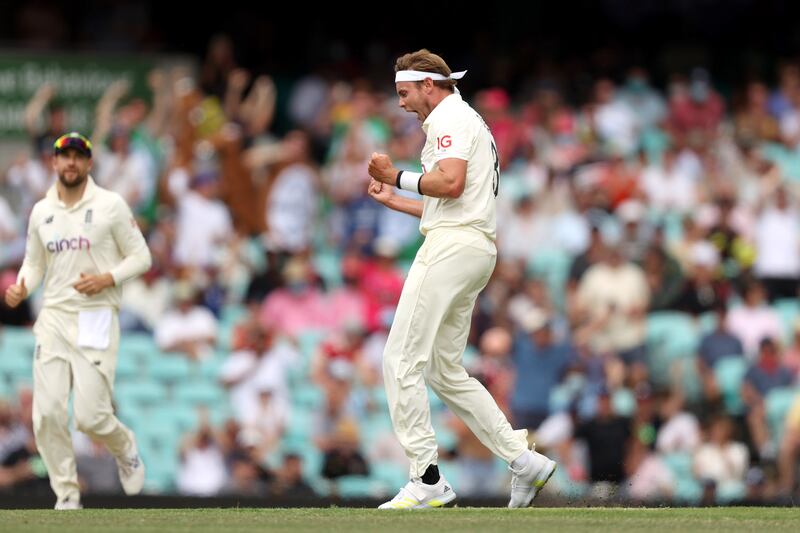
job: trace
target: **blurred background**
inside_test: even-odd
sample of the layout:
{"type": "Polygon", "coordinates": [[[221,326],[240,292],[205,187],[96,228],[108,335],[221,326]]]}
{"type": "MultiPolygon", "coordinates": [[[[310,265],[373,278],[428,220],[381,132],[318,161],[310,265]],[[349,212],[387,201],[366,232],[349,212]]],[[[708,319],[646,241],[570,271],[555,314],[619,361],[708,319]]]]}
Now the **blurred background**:
{"type": "MultiPolygon", "coordinates": [[[[385,209],[367,197],[367,162],[372,151],[387,152],[400,168],[417,169],[424,136],[414,116],[397,108],[392,69],[398,55],[424,47],[442,55],[454,70],[470,70],[458,87],[491,127],[501,156],[497,269],[476,306],[464,364],[489,390],[516,427],[528,428],[539,449],[561,463],[545,494],[555,502],[709,504],[790,502],[797,497],[800,434],[800,3],[746,0],[536,2],[473,17],[459,5],[355,7],[325,6],[310,12],[273,4],[177,7],[149,1],[91,1],[74,4],[34,0],[0,3],[0,288],[13,283],[23,256],[27,217],[54,179],[50,166],[53,140],[65,131],[78,130],[94,140],[94,179],[123,196],[135,211],[154,257],[152,270],[125,286],[120,322],[123,327],[115,389],[118,416],[135,431],[147,471],[148,494],[252,497],[267,503],[296,498],[383,498],[406,482],[408,464],[392,433],[381,376],[382,351],[407,270],[421,241],[417,220],[385,209]]],[[[0,497],[49,497],[50,491],[31,433],[31,327],[41,303],[37,294],[19,309],[0,308],[0,497]]],[[[462,497],[504,498],[510,472],[431,394],[442,469],[462,497]]],[[[115,462],[103,447],[74,432],[79,474],[86,494],[120,494],[115,462]]]]}

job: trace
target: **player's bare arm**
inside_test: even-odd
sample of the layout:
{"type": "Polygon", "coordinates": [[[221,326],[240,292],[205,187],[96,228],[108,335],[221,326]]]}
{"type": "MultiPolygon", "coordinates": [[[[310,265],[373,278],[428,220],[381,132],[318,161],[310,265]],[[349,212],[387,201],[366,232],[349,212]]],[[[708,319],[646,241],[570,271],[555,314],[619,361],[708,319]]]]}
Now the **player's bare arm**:
{"type": "Polygon", "coordinates": [[[377,201],[391,209],[421,218],[423,210],[423,205],[422,201],[398,195],[394,193],[394,187],[380,182],[373,178],[368,187],[368,193],[377,201]]]}
{"type": "MultiPolygon", "coordinates": [[[[464,190],[466,179],[467,161],[455,158],[448,158],[439,161],[432,170],[423,174],[419,183],[419,192],[427,196],[442,198],[459,198],[464,190]]],[[[396,168],[388,155],[373,153],[369,163],[369,173],[372,178],[386,185],[396,185],[400,169],[396,168]]]]}

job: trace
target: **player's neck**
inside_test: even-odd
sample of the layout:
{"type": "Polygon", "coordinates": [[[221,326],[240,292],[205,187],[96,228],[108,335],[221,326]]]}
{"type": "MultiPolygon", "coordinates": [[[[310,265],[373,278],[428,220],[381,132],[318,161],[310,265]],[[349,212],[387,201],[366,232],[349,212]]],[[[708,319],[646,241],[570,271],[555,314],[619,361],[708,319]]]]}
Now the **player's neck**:
{"type": "Polygon", "coordinates": [[[422,121],[426,120],[433,110],[447,97],[454,94],[450,92],[445,90],[437,90],[430,95],[428,102],[429,107],[425,110],[424,115],[422,118],[422,121]]]}
{"type": "Polygon", "coordinates": [[[80,186],[71,188],[63,185],[60,181],[56,183],[56,188],[59,200],[64,203],[67,208],[71,207],[80,201],[83,196],[88,183],[88,176],[80,186]]]}

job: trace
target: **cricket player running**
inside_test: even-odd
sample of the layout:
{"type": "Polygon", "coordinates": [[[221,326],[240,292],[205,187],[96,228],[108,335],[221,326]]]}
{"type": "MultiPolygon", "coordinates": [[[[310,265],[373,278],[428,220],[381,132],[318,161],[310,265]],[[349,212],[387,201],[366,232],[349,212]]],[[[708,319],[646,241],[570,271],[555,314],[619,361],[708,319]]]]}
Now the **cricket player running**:
{"type": "Polygon", "coordinates": [[[105,445],[116,459],[121,483],[126,494],[138,494],[143,488],[145,468],[139,457],[133,433],[115,417],[112,405],[112,392],[120,334],[117,314],[121,296],[121,283],[150,269],[151,255],[129,207],[118,194],[98,187],[89,175],[92,164],[92,147],[90,141],[78,133],[69,133],[55,141],[53,166],[58,178],[42,200],[36,203],[30,215],[24,261],[15,283],[6,290],[5,301],[14,308],[44,281],[43,307],[35,323],[34,384],[33,424],[36,444],[49,474],[50,484],[57,497],[56,509],[80,509],[81,505],[75,458],[68,426],[67,408],[70,391],[74,390],[73,413],[77,428],[105,445]]]}
{"type": "Polygon", "coordinates": [[[527,447],[527,430],[514,431],[488,391],[465,371],[462,362],[476,297],[489,281],[496,262],[496,223],[495,202],[499,180],[499,159],[492,134],[478,113],[462,100],[454,85],[466,72],[453,73],[442,58],[424,49],[400,57],[396,63],[396,89],[401,109],[417,114],[427,138],[421,155],[423,174],[396,169],[386,154],[373,154],[369,164],[369,194],[379,202],[395,210],[422,218],[419,227],[425,238],[408,274],[384,352],[384,379],[394,430],[410,461],[410,482],[391,500],[379,506],[383,509],[413,509],[441,507],[457,497],[437,468],[437,445],[431,423],[426,384],[464,421],[485,446],[508,463],[513,475],[509,508],[528,507],[556,469],[555,462],[527,447]],[[420,192],[424,200],[420,201],[394,194],[394,188],[420,192]]]}

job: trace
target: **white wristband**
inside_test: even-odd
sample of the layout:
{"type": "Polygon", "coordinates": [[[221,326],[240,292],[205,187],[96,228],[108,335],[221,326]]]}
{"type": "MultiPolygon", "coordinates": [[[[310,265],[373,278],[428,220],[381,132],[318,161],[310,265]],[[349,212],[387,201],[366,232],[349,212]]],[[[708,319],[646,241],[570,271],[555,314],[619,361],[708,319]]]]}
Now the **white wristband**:
{"type": "Polygon", "coordinates": [[[395,185],[400,189],[405,190],[415,191],[422,195],[419,185],[423,174],[409,171],[400,171],[395,185]]]}

